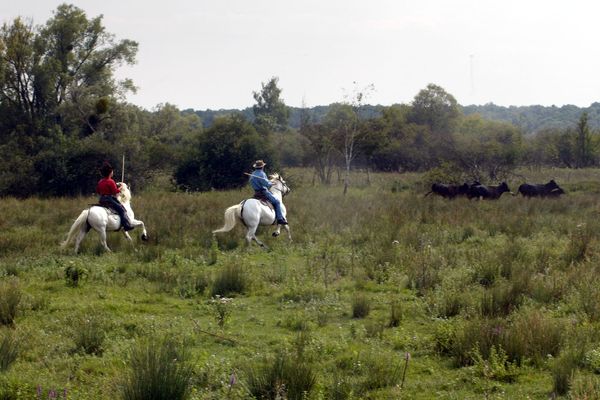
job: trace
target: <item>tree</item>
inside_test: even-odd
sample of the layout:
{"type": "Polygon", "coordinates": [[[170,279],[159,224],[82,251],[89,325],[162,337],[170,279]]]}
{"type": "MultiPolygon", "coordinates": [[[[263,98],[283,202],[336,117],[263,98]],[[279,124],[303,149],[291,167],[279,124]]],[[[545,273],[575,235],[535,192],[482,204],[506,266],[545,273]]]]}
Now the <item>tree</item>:
{"type": "Polygon", "coordinates": [[[344,161],[344,196],[347,192],[351,165],[358,153],[358,148],[357,144],[364,138],[364,130],[361,130],[361,122],[359,114],[364,101],[374,90],[374,85],[370,84],[363,88],[358,88],[355,81],[355,86],[352,92],[347,96],[344,103],[332,105],[327,115],[326,115],[324,124],[332,133],[335,147],[342,156],[344,161]]]}
{"type": "MultiPolygon", "coordinates": [[[[113,116],[124,93],[132,88],[131,81],[115,82],[113,75],[114,70],[123,63],[134,63],[138,44],[129,40],[123,40],[117,43],[102,25],[102,15],[89,20],[82,10],[74,6],[64,4],[59,6],[45,25],[36,27],[18,17],[0,28],[0,156],[16,164],[26,158],[30,159],[19,176],[37,182],[28,189],[31,193],[38,187],[43,194],[69,194],[74,190],[71,184],[81,182],[85,174],[80,176],[75,163],[81,153],[81,138],[97,134],[93,139],[103,141],[109,134],[115,140],[114,133],[102,129],[113,116]],[[57,184],[48,182],[50,176],[57,184]],[[17,148],[18,152],[7,150],[17,148]]],[[[19,175],[14,175],[0,185],[0,194],[15,193],[12,178],[18,185],[19,175]]],[[[104,158],[111,158],[111,153],[105,150],[104,158]]]]}
{"type": "Polygon", "coordinates": [[[195,190],[206,191],[212,189],[226,189],[244,186],[248,179],[244,174],[256,159],[264,159],[271,167],[275,167],[270,157],[269,146],[250,123],[240,114],[217,118],[212,127],[208,129],[200,136],[197,147],[191,151],[189,155],[176,169],[175,178],[179,186],[187,190],[195,190]]]}
{"type": "Polygon", "coordinates": [[[426,88],[421,90],[414,98],[412,104],[412,111],[409,117],[409,122],[429,126],[434,135],[442,136],[449,138],[455,123],[460,114],[457,101],[452,95],[448,93],[441,87],[434,84],[429,84],[426,88]]]}
{"type": "Polygon", "coordinates": [[[266,84],[261,82],[261,88],[260,92],[252,92],[256,103],[253,107],[253,111],[255,116],[255,125],[259,133],[263,134],[275,131],[282,131],[286,129],[289,116],[289,109],[280,97],[282,91],[278,86],[279,77],[272,77],[266,84]]]}
{"type": "Polygon", "coordinates": [[[481,181],[487,178],[494,181],[500,179],[504,179],[516,166],[519,161],[522,150],[522,136],[520,130],[511,124],[500,122],[485,120],[478,115],[473,115],[464,118],[460,121],[457,130],[456,138],[453,155],[450,159],[458,164],[470,179],[481,181]]]}
{"type": "Polygon", "coordinates": [[[592,139],[590,129],[588,123],[588,116],[587,112],[583,112],[577,124],[576,130],[575,155],[575,168],[581,168],[586,167],[591,165],[593,161],[592,139]]]}

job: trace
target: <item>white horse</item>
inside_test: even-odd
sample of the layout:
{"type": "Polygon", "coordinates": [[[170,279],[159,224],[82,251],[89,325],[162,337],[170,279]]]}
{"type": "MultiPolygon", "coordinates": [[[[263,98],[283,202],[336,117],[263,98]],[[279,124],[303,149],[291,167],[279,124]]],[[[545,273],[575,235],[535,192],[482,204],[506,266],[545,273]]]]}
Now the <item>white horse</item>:
{"type": "MultiPolygon", "coordinates": [[[[92,206],[83,211],[75,221],[69,231],[67,239],[60,244],[63,249],[75,238],[75,253],[77,253],[81,242],[89,230],[93,228],[99,233],[101,243],[108,252],[112,252],[106,241],[106,231],[119,231],[121,224],[119,215],[103,206],[92,206]]],[[[144,222],[140,220],[136,220],[130,203],[131,197],[131,193],[128,187],[125,183],[119,183],[120,191],[118,198],[119,202],[123,205],[127,213],[131,226],[136,227],[142,226],[143,231],[141,237],[143,241],[148,240],[147,233],[144,222]]],[[[124,235],[133,246],[133,242],[128,232],[123,231],[124,235]]]]}
{"type": "MultiPolygon", "coordinates": [[[[253,240],[262,247],[266,249],[266,245],[257,238],[255,234],[259,225],[274,225],[276,221],[274,210],[263,204],[258,199],[250,198],[226,209],[224,216],[225,221],[223,227],[212,232],[215,233],[227,232],[233,229],[238,221],[242,222],[247,228],[246,239],[249,245],[253,240]]],[[[281,211],[284,218],[286,217],[286,208],[282,201],[283,197],[291,191],[279,174],[276,173],[269,176],[272,185],[269,191],[281,202],[281,211]]],[[[292,241],[290,230],[288,225],[283,225],[288,234],[288,239],[292,241]]],[[[281,225],[278,225],[272,236],[279,236],[281,225]]]]}

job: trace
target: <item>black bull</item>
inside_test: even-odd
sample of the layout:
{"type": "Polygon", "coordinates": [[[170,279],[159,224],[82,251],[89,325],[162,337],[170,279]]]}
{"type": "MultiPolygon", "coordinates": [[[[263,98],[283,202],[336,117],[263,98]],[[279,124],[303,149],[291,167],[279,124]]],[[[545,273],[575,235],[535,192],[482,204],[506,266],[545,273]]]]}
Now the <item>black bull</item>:
{"type": "Polygon", "coordinates": [[[557,183],[553,180],[551,180],[545,184],[528,184],[526,183],[519,186],[518,191],[522,195],[526,197],[557,197],[565,193],[563,189],[559,187],[557,183]]]}
{"type": "Polygon", "coordinates": [[[445,198],[449,198],[451,199],[457,196],[462,195],[466,195],[469,188],[469,186],[466,182],[462,185],[456,185],[435,183],[431,186],[431,191],[424,195],[427,196],[432,193],[439,195],[445,198]]]}

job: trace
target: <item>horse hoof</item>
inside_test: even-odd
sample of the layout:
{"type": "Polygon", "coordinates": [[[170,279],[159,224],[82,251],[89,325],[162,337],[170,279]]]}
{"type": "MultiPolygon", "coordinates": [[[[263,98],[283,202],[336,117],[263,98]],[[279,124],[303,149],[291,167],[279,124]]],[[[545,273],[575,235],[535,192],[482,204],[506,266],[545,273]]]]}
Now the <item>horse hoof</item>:
{"type": "Polygon", "coordinates": [[[280,235],[280,232],[273,232],[272,235],[274,237],[276,237],[280,235]]]}
{"type": "Polygon", "coordinates": [[[143,235],[142,233],[141,238],[143,241],[148,241],[148,235],[144,234],[143,235]]]}

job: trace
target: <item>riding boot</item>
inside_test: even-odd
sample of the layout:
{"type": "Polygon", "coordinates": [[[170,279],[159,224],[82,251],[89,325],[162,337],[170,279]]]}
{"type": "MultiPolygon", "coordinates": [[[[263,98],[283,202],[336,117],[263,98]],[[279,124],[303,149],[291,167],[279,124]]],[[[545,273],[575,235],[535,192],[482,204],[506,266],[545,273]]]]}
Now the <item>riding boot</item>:
{"type": "Polygon", "coordinates": [[[127,217],[121,219],[121,225],[124,231],[129,231],[134,229],[134,228],[130,223],[127,217]]]}

